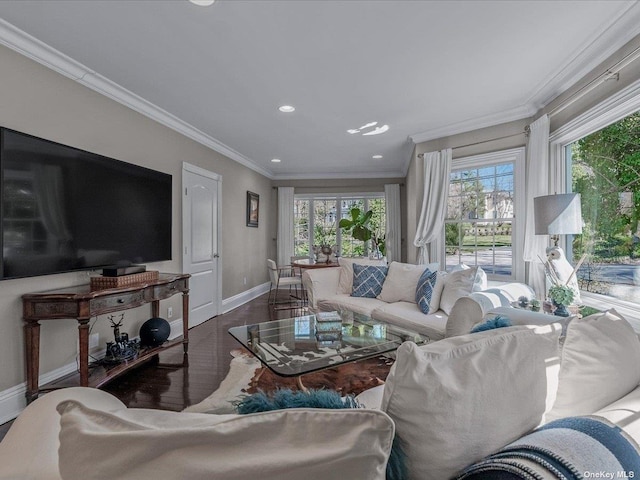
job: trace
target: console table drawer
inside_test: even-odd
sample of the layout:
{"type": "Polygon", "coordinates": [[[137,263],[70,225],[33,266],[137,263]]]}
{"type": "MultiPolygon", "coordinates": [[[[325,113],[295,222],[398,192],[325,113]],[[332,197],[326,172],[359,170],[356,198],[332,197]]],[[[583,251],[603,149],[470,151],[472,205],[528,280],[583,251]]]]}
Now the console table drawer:
{"type": "Polygon", "coordinates": [[[138,291],[122,294],[116,294],[109,296],[96,298],[91,301],[90,308],[91,316],[100,314],[110,310],[117,310],[133,306],[141,305],[146,302],[144,298],[144,291],[138,291]]]}
{"type": "Polygon", "coordinates": [[[153,299],[156,300],[167,298],[179,292],[185,292],[188,288],[188,279],[180,279],[167,284],[154,286],[153,291],[153,299]]]}

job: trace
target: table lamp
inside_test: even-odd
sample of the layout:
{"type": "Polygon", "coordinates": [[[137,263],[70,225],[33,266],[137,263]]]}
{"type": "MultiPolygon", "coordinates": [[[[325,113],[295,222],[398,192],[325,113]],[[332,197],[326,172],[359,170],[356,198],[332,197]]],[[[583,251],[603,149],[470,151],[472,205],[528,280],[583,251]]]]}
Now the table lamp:
{"type": "Polygon", "coordinates": [[[585,254],[580,260],[575,268],[569,263],[563,250],[558,245],[559,235],[576,234],[582,233],[582,222],[580,194],[574,193],[541,196],[534,198],[535,235],[551,235],[555,245],[546,249],[547,257],[546,263],[547,273],[551,278],[552,282],[557,285],[567,285],[575,291],[575,303],[580,303],[579,285],[576,276],[577,271],[584,260],[585,254]]]}
{"type": "Polygon", "coordinates": [[[554,246],[558,246],[559,235],[574,234],[578,234],[582,233],[582,220],[580,194],[576,193],[570,193],[566,194],[557,194],[538,197],[534,198],[534,209],[535,231],[535,235],[551,235],[554,242],[554,246]]]}

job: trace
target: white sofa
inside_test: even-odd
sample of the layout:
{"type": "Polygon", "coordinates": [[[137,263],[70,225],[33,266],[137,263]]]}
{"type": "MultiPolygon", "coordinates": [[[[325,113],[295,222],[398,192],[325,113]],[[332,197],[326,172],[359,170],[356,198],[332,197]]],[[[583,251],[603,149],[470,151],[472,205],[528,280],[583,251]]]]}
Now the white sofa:
{"type": "MultiPolygon", "coordinates": [[[[469,332],[474,324],[480,322],[487,313],[498,307],[508,307],[522,295],[532,300],[536,293],[527,285],[514,282],[487,288],[486,275],[482,278],[475,269],[460,270],[451,274],[439,272],[428,314],[423,313],[416,303],[416,286],[423,269],[437,270],[438,264],[417,265],[395,262],[391,263],[380,294],[377,298],[352,297],[353,264],[374,265],[384,265],[379,261],[369,261],[365,259],[350,259],[340,258],[341,267],[308,270],[303,273],[303,284],[308,296],[309,307],[312,312],[349,310],[369,316],[374,319],[391,323],[414,330],[429,337],[432,341],[469,332]]],[[[513,312],[510,316],[514,324],[531,323],[530,319],[519,321],[524,312],[513,312]]],[[[548,318],[543,318],[541,323],[549,323],[548,318]]]]}
{"type": "MultiPolygon", "coordinates": [[[[382,479],[395,428],[407,454],[410,480],[441,480],[454,477],[462,469],[514,441],[528,441],[530,430],[553,419],[594,414],[621,428],[631,440],[640,441],[640,342],[628,323],[613,311],[581,319],[573,319],[566,325],[516,326],[449,338],[420,347],[408,341],[400,347],[386,384],[357,396],[366,409],[344,410],[294,409],[242,416],[181,413],[126,408],[119,400],[102,391],[80,387],[56,391],[39,398],[20,415],[0,445],[0,480],[83,480],[248,479],[382,479]]],[[[588,463],[580,472],[591,478],[631,478],[640,471],[612,477],[592,475],[602,468],[606,457],[593,456],[563,436],[560,441],[546,446],[552,453],[561,449],[588,463]]],[[[557,478],[540,466],[518,460],[542,478],[557,478]]]]}

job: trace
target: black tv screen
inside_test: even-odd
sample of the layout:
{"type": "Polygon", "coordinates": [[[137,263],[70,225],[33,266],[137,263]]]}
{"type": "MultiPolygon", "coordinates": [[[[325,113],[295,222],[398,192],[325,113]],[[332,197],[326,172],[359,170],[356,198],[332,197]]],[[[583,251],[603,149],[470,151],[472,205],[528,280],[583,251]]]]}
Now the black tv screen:
{"type": "Polygon", "coordinates": [[[2,261],[0,278],[5,279],[90,269],[114,265],[137,264],[171,259],[172,205],[172,179],[171,175],[45,140],[5,128],[0,128],[1,222],[2,261]]]}

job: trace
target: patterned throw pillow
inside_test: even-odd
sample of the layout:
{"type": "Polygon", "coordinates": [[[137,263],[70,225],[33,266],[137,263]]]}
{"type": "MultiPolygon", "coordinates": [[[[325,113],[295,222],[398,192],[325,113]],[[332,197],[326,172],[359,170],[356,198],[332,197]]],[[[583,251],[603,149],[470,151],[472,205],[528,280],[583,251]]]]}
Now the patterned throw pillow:
{"type": "Polygon", "coordinates": [[[389,268],[385,266],[377,266],[353,264],[353,290],[351,296],[356,297],[376,298],[380,294],[389,268]]]}
{"type": "Polygon", "coordinates": [[[430,269],[426,269],[419,278],[416,290],[416,302],[421,311],[425,314],[429,314],[433,291],[435,287],[437,279],[437,272],[431,272],[430,269]]]}

